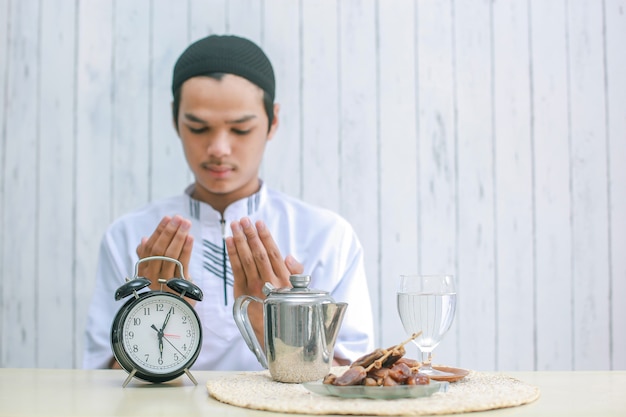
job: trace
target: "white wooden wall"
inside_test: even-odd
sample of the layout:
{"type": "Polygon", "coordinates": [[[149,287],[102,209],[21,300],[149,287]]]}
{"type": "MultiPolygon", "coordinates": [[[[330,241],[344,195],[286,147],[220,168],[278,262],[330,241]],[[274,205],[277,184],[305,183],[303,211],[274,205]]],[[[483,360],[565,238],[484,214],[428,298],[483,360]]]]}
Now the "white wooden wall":
{"type": "Polygon", "coordinates": [[[0,0],[0,367],[80,367],[83,327],[92,289],[99,240],[109,221],[151,199],[178,193],[191,181],[170,117],[170,79],[173,62],[188,43],[208,33],[236,33],[260,42],[276,66],[282,125],[266,156],[262,176],[270,185],[343,214],[355,227],[364,246],[376,320],[377,344],[387,346],[405,338],[395,310],[395,290],[400,272],[453,273],[458,281],[460,302],[454,327],[437,350],[435,361],[480,370],[626,369],[626,0],[185,0],[0,0]]]}

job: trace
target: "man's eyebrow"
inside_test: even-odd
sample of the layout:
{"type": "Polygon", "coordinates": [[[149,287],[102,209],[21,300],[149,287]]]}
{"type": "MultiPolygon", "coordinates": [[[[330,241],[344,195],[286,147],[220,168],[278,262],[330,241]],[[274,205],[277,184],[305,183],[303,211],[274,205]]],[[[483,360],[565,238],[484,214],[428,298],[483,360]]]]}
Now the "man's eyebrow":
{"type": "Polygon", "coordinates": [[[207,122],[204,120],[190,113],[184,113],[185,118],[193,122],[202,123],[206,124],[207,122]]]}
{"type": "MultiPolygon", "coordinates": [[[[253,114],[250,114],[234,120],[226,121],[227,124],[236,124],[243,123],[256,118],[257,116],[253,114]]],[[[189,113],[184,113],[185,118],[193,122],[207,124],[209,123],[205,120],[198,117],[193,114],[189,113]]]]}
{"type": "Polygon", "coordinates": [[[253,119],[257,117],[256,115],[252,114],[248,115],[246,115],[238,119],[225,122],[228,124],[237,124],[246,122],[253,119]]]}

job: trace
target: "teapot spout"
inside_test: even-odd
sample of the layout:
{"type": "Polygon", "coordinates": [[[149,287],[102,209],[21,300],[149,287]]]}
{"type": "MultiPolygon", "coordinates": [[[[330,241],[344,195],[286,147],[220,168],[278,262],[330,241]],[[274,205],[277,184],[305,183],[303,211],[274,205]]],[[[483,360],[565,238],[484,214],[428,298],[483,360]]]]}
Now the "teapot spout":
{"type": "Polygon", "coordinates": [[[324,328],[325,344],[327,351],[332,354],[337,337],[348,305],[347,303],[328,303],[323,305],[324,328]]]}

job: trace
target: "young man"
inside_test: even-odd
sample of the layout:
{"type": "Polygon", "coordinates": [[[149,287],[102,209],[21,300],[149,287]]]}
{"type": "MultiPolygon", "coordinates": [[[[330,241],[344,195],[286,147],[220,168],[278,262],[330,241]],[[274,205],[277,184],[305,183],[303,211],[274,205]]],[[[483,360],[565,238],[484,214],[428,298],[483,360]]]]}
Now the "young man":
{"type": "MultiPolygon", "coordinates": [[[[211,35],[190,45],[179,58],[174,68],[172,87],[174,123],[195,182],[181,195],[152,203],[115,221],[106,232],[101,244],[95,292],[88,316],[84,368],[103,368],[116,365],[110,346],[110,328],[114,316],[124,301],[114,302],[114,292],[134,270],[136,260],[150,256],[161,255],[177,259],[182,263],[186,275],[203,290],[204,300],[194,305],[203,325],[203,347],[193,368],[220,370],[257,370],[261,368],[255,356],[249,349],[234,322],[232,308],[235,299],[244,293],[264,299],[261,288],[268,281],[278,288],[290,286],[288,276],[295,273],[311,274],[311,288],[329,291],[337,302],[343,301],[349,304],[335,347],[336,363],[346,363],[373,349],[373,329],[368,288],[364,272],[362,248],[353,230],[345,220],[330,211],[314,207],[271,189],[258,178],[259,169],[267,142],[273,138],[279,123],[279,104],[274,104],[275,82],[271,62],[257,45],[240,37],[211,35]]],[[[178,274],[172,262],[149,261],[140,264],[139,275],[153,280],[152,289],[158,288],[157,278],[169,278],[178,274]]],[[[262,311],[259,305],[250,307],[250,319],[258,337],[262,342],[262,311]]]]}

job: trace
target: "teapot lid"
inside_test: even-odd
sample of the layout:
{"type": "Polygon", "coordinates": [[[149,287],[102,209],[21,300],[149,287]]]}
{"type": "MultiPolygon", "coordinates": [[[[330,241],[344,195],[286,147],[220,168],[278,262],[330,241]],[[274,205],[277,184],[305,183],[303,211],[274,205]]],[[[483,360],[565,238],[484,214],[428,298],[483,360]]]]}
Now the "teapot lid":
{"type": "Polygon", "coordinates": [[[293,274],[289,278],[292,288],[287,287],[281,288],[276,288],[268,282],[263,286],[263,293],[267,296],[280,298],[295,297],[304,302],[303,298],[318,300],[327,300],[331,302],[334,302],[327,291],[312,289],[307,286],[310,284],[311,279],[310,275],[302,274],[293,274]]]}

